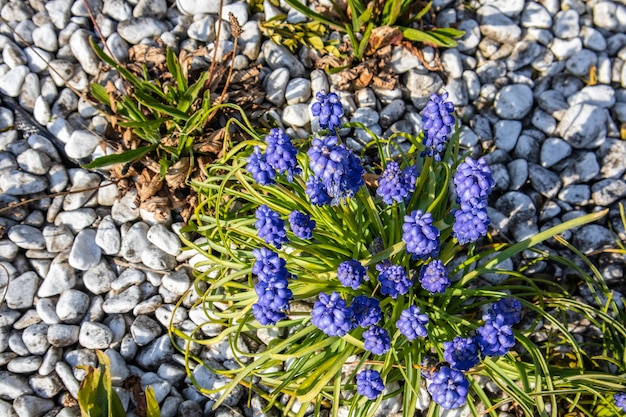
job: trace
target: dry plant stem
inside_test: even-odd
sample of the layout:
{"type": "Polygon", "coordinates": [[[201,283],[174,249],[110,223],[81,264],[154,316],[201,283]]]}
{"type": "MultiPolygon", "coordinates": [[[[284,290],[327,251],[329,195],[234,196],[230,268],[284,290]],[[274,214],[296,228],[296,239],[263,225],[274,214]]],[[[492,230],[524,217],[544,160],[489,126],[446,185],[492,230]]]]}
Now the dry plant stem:
{"type": "Polygon", "coordinates": [[[86,191],[90,191],[97,190],[103,187],[109,186],[118,182],[118,180],[110,179],[111,183],[83,189],[77,190],[67,191],[35,197],[27,200],[22,201],[18,203],[10,204],[6,207],[0,209],[0,214],[18,207],[29,204],[29,203],[41,200],[45,198],[53,198],[59,196],[81,193],[86,191]]]}
{"type": "Polygon", "coordinates": [[[98,35],[106,50],[112,58],[113,59],[117,61],[115,57],[112,52],[108,46],[104,37],[102,34],[98,24],[89,5],[87,0],[83,0],[83,3],[88,13],[92,23],[98,35]]]}
{"type": "Polygon", "coordinates": [[[212,80],[213,76],[213,72],[216,64],[217,58],[217,52],[218,48],[217,46],[220,40],[221,34],[221,25],[222,27],[221,18],[222,12],[223,10],[224,0],[220,0],[219,7],[218,20],[218,24],[216,36],[213,58],[209,70],[209,76],[206,83],[208,83],[212,80]]]}
{"type": "MultiPolygon", "coordinates": [[[[19,40],[32,49],[35,54],[43,61],[49,64],[44,57],[40,54],[18,33],[14,29],[6,20],[0,17],[0,21],[11,30],[11,31],[19,40]]],[[[68,80],[58,72],[55,68],[48,65],[48,69],[51,70],[61,78],[69,89],[78,97],[82,97],[83,93],[77,90],[77,89],[70,85],[68,80]]]]}

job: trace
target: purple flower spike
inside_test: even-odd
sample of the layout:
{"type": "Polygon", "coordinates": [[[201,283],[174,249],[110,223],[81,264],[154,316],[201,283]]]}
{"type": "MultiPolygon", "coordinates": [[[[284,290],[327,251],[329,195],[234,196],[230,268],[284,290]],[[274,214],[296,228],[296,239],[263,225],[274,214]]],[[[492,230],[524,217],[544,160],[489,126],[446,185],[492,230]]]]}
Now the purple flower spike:
{"type": "Polygon", "coordinates": [[[414,210],[411,214],[404,217],[403,232],[402,240],[406,243],[406,251],[413,254],[413,259],[420,259],[425,260],[431,257],[436,257],[439,252],[439,240],[440,232],[433,224],[432,213],[424,213],[420,210],[414,210]]]}
{"type": "Polygon", "coordinates": [[[381,196],[387,205],[408,200],[415,187],[416,181],[419,174],[416,167],[408,167],[401,171],[397,162],[390,162],[380,177],[377,191],[377,195],[381,196]]]}
{"type": "Polygon", "coordinates": [[[364,344],[365,349],[368,350],[377,355],[382,355],[386,353],[391,347],[391,341],[387,331],[383,328],[376,326],[372,326],[363,332],[364,344]]]}
{"type": "Polygon", "coordinates": [[[328,336],[345,336],[353,327],[352,319],[353,313],[351,309],[347,307],[345,300],[341,299],[339,293],[333,292],[329,295],[322,293],[319,294],[319,300],[315,302],[311,315],[311,322],[328,336]]]}
{"type": "Polygon", "coordinates": [[[269,325],[273,325],[282,320],[286,318],[286,314],[284,312],[276,311],[266,306],[258,304],[253,304],[252,307],[254,317],[258,320],[261,325],[265,326],[269,325]]]}
{"type": "Polygon", "coordinates": [[[488,321],[482,326],[477,329],[477,341],[480,347],[483,356],[504,356],[515,344],[515,338],[510,325],[504,323],[504,316],[498,315],[495,319],[488,321]]]}
{"type": "Polygon", "coordinates": [[[445,409],[453,409],[461,407],[466,403],[469,387],[469,382],[465,377],[464,373],[450,368],[446,366],[442,366],[438,371],[433,372],[433,377],[431,382],[428,386],[428,390],[435,402],[445,409]]]}
{"type": "Polygon", "coordinates": [[[377,324],[382,318],[382,312],[377,299],[368,297],[364,295],[359,295],[352,300],[351,307],[353,311],[353,318],[356,325],[365,328],[377,324]]]}
{"type": "Polygon", "coordinates": [[[448,362],[451,368],[462,371],[467,371],[479,363],[479,347],[475,339],[471,337],[467,338],[457,337],[450,341],[443,343],[444,353],[444,360],[448,362]]]}
{"type": "Polygon", "coordinates": [[[482,208],[486,207],[488,195],[492,192],[495,182],[491,174],[491,170],[483,157],[475,160],[470,157],[466,157],[465,161],[459,165],[453,178],[457,194],[457,201],[461,204],[467,204],[474,208],[482,208]]]}
{"type": "Polygon", "coordinates": [[[414,340],[418,337],[427,337],[428,333],[426,327],[429,319],[427,315],[420,313],[420,308],[416,306],[411,306],[402,312],[397,322],[396,326],[403,335],[410,341],[414,340]]]}
{"type": "Polygon", "coordinates": [[[456,210],[454,211],[455,219],[453,226],[453,235],[461,246],[476,241],[481,237],[486,236],[488,231],[488,226],[490,223],[486,208],[470,208],[472,207],[462,205],[462,209],[456,210]]]}
{"type": "Polygon", "coordinates": [[[450,284],[447,271],[441,260],[433,260],[423,267],[421,271],[419,280],[423,288],[432,294],[439,293],[444,293],[450,284]]]}
{"type": "Polygon", "coordinates": [[[402,266],[392,264],[387,260],[376,265],[376,268],[379,272],[378,280],[381,286],[381,294],[390,296],[394,299],[397,299],[398,295],[402,295],[406,294],[412,285],[412,281],[410,280],[406,271],[402,266]]]}
{"type": "Polygon", "coordinates": [[[333,93],[326,94],[323,90],[316,95],[317,101],[312,104],[311,111],[314,117],[319,117],[319,124],[322,129],[328,128],[331,132],[333,132],[342,125],[340,119],[344,114],[343,107],[337,94],[333,93]]]}
{"type": "Polygon", "coordinates": [[[261,185],[270,185],[275,183],[274,179],[276,174],[275,170],[272,167],[267,161],[265,154],[261,152],[259,147],[255,145],[254,151],[248,158],[248,163],[246,168],[256,182],[261,185]]]}
{"type": "Polygon", "coordinates": [[[312,233],[316,226],[316,222],[310,218],[310,216],[306,214],[296,210],[294,210],[289,216],[290,227],[294,234],[299,238],[303,239],[308,240],[312,238],[312,233]]]}
{"type": "Polygon", "coordinates": [[[279,173],[286,175],[288,181],[292,182],[294,175],[298,175],[301,171],[297,164],[296,156],[297,150],[293,145],[290,137],[281,130],[277,128],[273,128],[265,138],[265,142],[267,143],[266,156],[267,163],[279,173]]]}
{"type": "Polygon", "coordinates": [[[379,372],[374,370],[364,370],[358,373],[356,378],[357,386],[357,392],[371,400],[376,399],[383,391],[385,387],[379,372]]]}
{"type": "Polygon", "coordinates": [[[514,298],[504,298],[499,300],[491,306],[488,312],[488,316],[489,320],[494,320],[498,315],[502,316],[504,324],[512,325],[516,324],[521,320],[522,312],[522,303],[518,300],[514,298]]]}
{"type": "Polygon", "coordinates": [[[444,150],[455,123],[454,117],[452,114],[454,110],[454,105],[450,102],[445,102],[449,94],[445,93],[441,95],[432,94],[424,112],[422,119],[424,127],[424,144],[428,149],[422,154],[433,157],[437,161],[441,161],[441,154],[444,150]]]}
{"type": "Polygon", "coordinates": [[[358,289],[362,281],[368,280],[367,273],[367,269],[363,266],[357,260],[351,259],[352,260],[345,261],[340,264],[337,271],[337,276],[342,285],[346,287],[350,287],[354,289],[354,290],[358,289]]]}
{"type": "Polygon", "coordinates": [[[283,243],[289,242],[286,236],[285,223],[279,216],[278,213],[272,210],[267,205],[262,205],[257,208],[255,215],[257,219],[255,226],[258,232],[258,236],[263,239],[267,244],[271,244],[280,249],[283,243]]]}

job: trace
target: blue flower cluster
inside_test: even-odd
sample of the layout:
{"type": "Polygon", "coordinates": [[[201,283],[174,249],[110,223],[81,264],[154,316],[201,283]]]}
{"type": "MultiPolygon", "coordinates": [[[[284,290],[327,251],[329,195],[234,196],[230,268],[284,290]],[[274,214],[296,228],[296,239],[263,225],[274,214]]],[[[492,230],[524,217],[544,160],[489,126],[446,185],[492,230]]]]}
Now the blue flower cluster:
{"type": "Polygon", "coordinates": [[[406,244],[406,251],[413,254],[413,259],[420,259],[425,260],[431,257],[436,257],[439,252],[439,240],[440,232],[433,224],[433,218],[431,213],[424,213],[420,210],[414,210],[411,214],[404,217],[404,223],[402,227],[403,232],[402,239],[406,244]]]}
{"type": "Polygon", "coordinates": [[[340,119],[344,114],[343,107],[337,94],[332,92],[327,94],[323,91],[316,93],[317,101],[312,104],[311,111],[314,116],[319,118],[319,124],[322,129],[328,129],[333,132],[342,125],[340,119]]]}
{"type": "Polygon", "coordinates": [[[426,327],[428,323],[429,319],[427,315],[422,313],[419,307],[415,306],[411,306],[402,312],[396,324],[396,326],[402,335],[403,335],[410,341],[414,340],[418,337],[426,337],[428,333],[426,327]]]}
{"type": "Polygon", "coordinates": [[[626,412],[626,392],[622,392],[614,394],[615,405],[620,408],[624,411],[626,412]]]}
{"type": "Polygon", "coordinates": [[[419,174],[415,166],[408,167],[401,171],[398,162],[390,162],[380,177],[378,186],[377,193],[387,205],[408,200],[415,186],[419,174]]]}
{"type": "Polygon", "coordinates": [[[284,311],[289,310],[289,301],[293,299],[292,291],[288,287],[288,280],[292,275],[287,271],[285,260],[279,258],[278,254],[266,248],[261,248],[252,250],[256,260],[252,268],[253,274],[257,275],[258,280],[254,287],[258,298],[258,302],[252,306],[254,317],[263,325],[272,325],[287,317],[284,311]]]}
{"type": "Polygon", "coordinates": [[[494,303],[483,318],[485,319],[485,324],[477,329],[477,341],[483,356],[501,356],[506,354],[515,344],[515,338],[513,333],[512,326],[518,323],[521,319],[521,312],[522,306],[520,301],[512,298],[503,298],[494,303]]]}
{"type": "Polygon", "coordinates": [[[383,328],[373,325],[363,332],[364,344],[365,349],[370,351],[375,354],[380,355],[385,354],[391,347],[391,340],[387,331],[383,328]]]}
{"type": "Polygon", "coordinates": [[[356,378],[357,384],[357,392],[373,401],[376,398],[382,393],[384,389],[384,385],[383,381],[379,372],[374,370],[364,370],[358,373],[356,378]]]}
{"type": "Polygon", "coordinates": [[[437,161],[441,161],[441,154],[443,151],[454,126],[455,120],[453,115],[454,107],[453,103],[446,101],[448,97],[448,93],[443,93],[442,95],[432,94],[423,114],[422,120],[424,128],[424,145],[428,148],[422,155],[427,155],[434,158],[437,161]]]}
{"type": "Polygon", "coordinates": [[[347,306],[346,301],[341,298],[339,293],[333,291],[330,295],[323,293],[319,293],[319,300],[315,302],[311,315],[311,322],[322,331],[329,336],[337,336],[342,337],[346,335],[349,331],[353,329],[353,310],[347,306]]]}
{"type": "Polygon", "coordinates": [[[432,373],[432,380],[428,386],[428,390],[435,402],[445,409],[452,409],[462,407],[466,402],[469,389],[469,382],[466,378],[463,372],[451,368],[447,366],[443,366],[432,373]]]}
{"type": "Polygon", "coordinates": [[[290,227],[296,237],[307,240],[311,239],[313,237],[312,233],[316,226],[316,222],[310,218],[310,216],[297,210],[293,210],[290,214],[288,218],[290,225],[290,227]]]}
{"type": "Polygon", "coordinates": [[[439,293],[444,293],[447,288],[449,287],[450,283],[446,269],[442,261],[440,260],[433,260],[423,267],[422,267],[419,280],[423,288],[432,294],[439,293]]]}
{"type": "Polygon", "coordinates": [[[351,306],[353,313],[353,318],[355,325],[364,328],[375,325],[383,318],[379,300],[363,295],[359,295],[353,299],[351,306]]]}
{"type": "Polygon", "coordinates": [[[502,298],[492,305],[484,317],[486,324],[478,328],[476,336],[465,338],[458,336],[451,341],[443,342],[444,353],[443,357],[450,367],[442,367],[439,371],[424,374],[426,378],[433,379],[427,390],[433,395],[433,400],[446,409],[461,407],[466,401],[468,383],[465,379],[463,372],[468,371],[479,363],[481,357],[492,356],[501,356],[507,353],[515,344],[515,339],[511,326],[519,322],[521,318],[522,305],[520,301],[512,298],[502,298]],[[447,385],[442,382],[447,380],[447,385]],[[435,383],[436,379],[441,382],[435,383]]]}
{"type": "Polygon", "coordinates": [[[255,147],[253,152],[248,159],[246,168],[253,177],[256,182],[262,185],[270,185],[275,183],[275,178],[276,174],[284,174],[290,183],[293,179],[293,175],[298,175],[301,171],[297,164],[296,156],[297,150],[293,145],[290,137],[281,130],[277,128],[273,128],[265,138],[267,146],[266,152],[263,154],[258,146],[255,147]]]}
{"type": "Polygon", "coordinates": [[[260,205],[255,212],[256,221],[255,226],[258,232],[258,236],[264,240],[267,244],[271,244],[280,249],[283,243],[289,242],[286,236],[285,223],[279,216],[278,213],[272,210],[267,205],[260,205]]]}
{"type": "Polygon", "coordinates": [[[397,299],[398,295],[402,295],[406,294],[412,285],[412,282],[409,278],[406,270],[401,265],[394,265],[389,261],[387,260],[376,265],[376,268],[379,272],[378,280],[381,287],[381,295],[390,295],[393,299],[397,299]]]}
{"type": "Polygon", "coordinates": [[[337,204],[343,199],[352,197],[364,183],[363,176],[364,170],[360,163],[360,159],[343,144],[338,144],[337,136],[326,136],[325,138],[314,138],[308,151],[310,169],[314,174],[307,183],[306,193],[310,196],[312,203],[316,205],[331,204],[337,204]]]}
{"type": "Polygon", "coordinates": [[[337,271],[337,276],[339,281],[346,287],[350,287],[355,290],[358,289],[362,281],[368,280],[367,273],[367,269],[363,266],[357,260],[351,259],[352,260],[345,261],[340,264],[337,271]]]}
{"type": "Polygon", "coordinates": [[[454,182],[457,194],[457,198],[460,208],[454,212],[455,220],[453,227],[453,235],[461,245],[476,241],[482,236],[487,235],[487,227],[490,222],[487,212],[487,199],[492,190],[495,185],[490,169],[483,157],[476,160],[466,156],[466,160],[459,165],[454,176],[454,182]]]}

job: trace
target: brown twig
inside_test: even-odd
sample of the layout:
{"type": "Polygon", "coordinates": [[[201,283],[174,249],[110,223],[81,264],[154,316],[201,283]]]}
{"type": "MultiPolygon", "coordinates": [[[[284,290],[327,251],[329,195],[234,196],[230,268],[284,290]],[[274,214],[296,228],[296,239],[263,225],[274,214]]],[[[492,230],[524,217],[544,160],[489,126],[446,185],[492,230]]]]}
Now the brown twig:
{"type": "Polygon", "coordinates": [[[220,39],[221,33],[221,28],[222,24],[221,15],[223,10],[224,0],[220,0],[218,16],[218,23],[217,21],[218,26],[217,30],[213,57],[209,71],[209,76],[206,83],[210,83],[213,77],[213,73],[216,65],[217,57],[218,44],[220,39]]]}
{"type": "Polygon", "coordinates": [[[117,61],[116,57],[114,55],[108,46],[104,37],[102,34],[98,24],[89,5],[87,0],[83,0],[84,5],[86,8],[93,25],[99,37],[105,48],[111,57],[113,59],[117,61]]]}

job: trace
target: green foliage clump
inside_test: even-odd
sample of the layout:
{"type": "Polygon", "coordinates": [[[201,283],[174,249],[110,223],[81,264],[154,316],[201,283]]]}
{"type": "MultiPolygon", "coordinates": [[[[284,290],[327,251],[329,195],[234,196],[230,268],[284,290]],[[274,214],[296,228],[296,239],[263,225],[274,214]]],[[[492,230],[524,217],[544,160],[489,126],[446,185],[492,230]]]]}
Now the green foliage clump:
{"type": "MultiPolygon", "coordinates": [[[[556,416],[572,413],[591,416],[617,412],[609,394],[626,388],[623,374],[626,370],[626,329],[610,299],[599,310],[574,299],[563,287],[544,277],[497,269],[500,263],[568,229],[597,220],[606,213],[595,213],[569,221],[516,244],[459,245],[453,234],[454,211],[459,205],[452,197],[451,176],[461,161],[457,134],[453,134],[439,161],[427,155],[423,134],[415,137],[402,132],[386,140],[368,132],[374,138],[367,150],[376,151],[381,165],[371,168],[365,183],[354,195],[329,205],[313,205],[309,188],[316,168],[310,149],[333,133],[323,132],[309,140],[295,141],[297,166],[302,170],[293,176],[276,174],[272,184],[261,185],[249,162],[273,147],[249,126],[233,120],[252,138],[237,144],[207,169],[207,181],[192,183],[200,197],[198,208],[186,231],[206,237],[205,243],[186,243],[206,256],[206,261],[197,263],[196,306],[207,312],[206,322],[191,332],[172,328],[173,335],[187,341],[181,351],[187,358],[189,371],[198,366],[209,367],[192,347],[230,344],[238,367],[210,370],[230,379],[230,383],[216,390],[198,386],[203,394],[221,394],[214,407],[218,407],[235,387],[242,385],[267,400],[267,408],[276,407],[291,416],[302,416],[312,407],[317,415],[329,408],[334,417],[342,411],[355,416],[372,416],[384,400],[401,394],[403,416],[413,416],[418,402],[424,401],[427,375],[433,375],[425,363],[427,356],[444,366],[444,342],[475,334],[484,323],[483,310],[499,300],[510,297],[522,304],[526,324],[512,327],[516,348],[501,356],[481,355],[480,363],[465,372],[469,387],[466,406],[471,414],[497,416],[498,408],[505,405],[521,415],[556,416]],[[312,310],[323,294],[336,293],[348,306],[359,295],[377,299],[383,315],[379,326],[388,332],[390,349],[378,355],[364,344],[364,329],[355,325],[349,331],[330,336],[313,318],[312,310]],[[407,215],[416,209],[431,213],[440,235],[441,249],[438,258],[446,265],[453,283],[442,293],[427,292],[416,279],[429,260],[412,258],[402,233],[407,215]],[[260,299],[256,286],[260,281],[259,271],[253,272],[260,248],[271,250],[279,256],[288,272],[289,306],[271,327],[262,325],[255,311],[260,299]],[[402,168],[415,166],[420,173],[410,198],[387,205],[376,194],[378,174],[391,161],[399,161],[402,168]],[[287,226],[282,244],[273,244],[260,235],[257,212],[264,205],[287,224],[294,210],[307,214],[316,224],[309,241],[287,226]],[[388,260],[404,269],[412,281],[412,287],[394,297],[386,296],[376,266],[388,260]],[[427,336],[410,340],[395,326],[402,312],[410,306],[418,306],[429,318],[427,336]],[[357,377],[363,370],[377,370],[387,389],[373,400],[357,393],[357,377]],[[590,345],[580,345],[566,322],[572,313],[603,330],[604,337],[591,339],[590,345]],[[368,269],[368,279],[355,287],[343,285],[338,278],[338,265],[353,258],[368,269]],[[508,275],[502,284],[492,285],[479,278],[488,273],[508,275]],[[221,326],[222,331],[212,338],[202,335],[204,325],[221,326]],[[484,377],[494,382],[502,394],[496,396],[484,389],[484,377]],[[396,146],[398,135],[409,141],[410,149],[404,151],[396,146]],[[240,348],[244,341],[259,347],[252,353],[240,348]],[[546,339],[534,337],[537,329],[550,329],[546,339]]],[[[441,412],[441,406],[432,400],[426,412],[431,417],[441,412]]],[[[549,259],[551,255],[539,253],[539,259],[549,259]]],[[[595,287],[594,278],[588,277],[588,284],[595,287]]],[[[344,127],[366,128],[355,123],[344,127]]]]}

